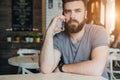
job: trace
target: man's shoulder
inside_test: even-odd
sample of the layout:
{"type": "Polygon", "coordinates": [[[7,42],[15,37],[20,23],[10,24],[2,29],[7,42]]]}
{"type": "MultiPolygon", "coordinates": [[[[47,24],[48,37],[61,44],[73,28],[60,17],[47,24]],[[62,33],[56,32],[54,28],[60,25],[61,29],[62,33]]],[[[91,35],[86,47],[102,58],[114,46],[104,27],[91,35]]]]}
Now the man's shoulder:
{"type": "Polygon", "coordinates": [[[86,25],[86,29],[93,30],[105,30],[105,28],[104,27],[100,25],[90,24],[86,24],[85,27],[86,25]]]}

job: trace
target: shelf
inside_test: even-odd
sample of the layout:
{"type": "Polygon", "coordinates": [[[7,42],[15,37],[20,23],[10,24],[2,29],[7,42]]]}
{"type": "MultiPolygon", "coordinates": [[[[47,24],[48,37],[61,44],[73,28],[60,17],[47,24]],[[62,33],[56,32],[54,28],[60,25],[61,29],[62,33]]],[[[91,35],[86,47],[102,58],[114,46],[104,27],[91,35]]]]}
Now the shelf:
{"type": "Polygon", "coordinates": [[[21,42],[0,42],[0,49],[4,49],[2,50],[9,49],[13,49],[26,48],[37,49],[41,49],[43,42],[38,43],[34,42],[33,43],[21,42]]]}

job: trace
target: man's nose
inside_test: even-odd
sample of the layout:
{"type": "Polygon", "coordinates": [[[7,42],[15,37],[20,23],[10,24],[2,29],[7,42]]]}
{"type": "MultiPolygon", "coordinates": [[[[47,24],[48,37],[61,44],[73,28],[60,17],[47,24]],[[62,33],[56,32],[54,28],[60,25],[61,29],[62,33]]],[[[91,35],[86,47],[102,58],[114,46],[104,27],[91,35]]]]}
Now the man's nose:
{"type": "Polygon", "coordinates": [[[70,18],[73,19],[75,18],[75,13],[73,12],[71,12],[70,18]]]}

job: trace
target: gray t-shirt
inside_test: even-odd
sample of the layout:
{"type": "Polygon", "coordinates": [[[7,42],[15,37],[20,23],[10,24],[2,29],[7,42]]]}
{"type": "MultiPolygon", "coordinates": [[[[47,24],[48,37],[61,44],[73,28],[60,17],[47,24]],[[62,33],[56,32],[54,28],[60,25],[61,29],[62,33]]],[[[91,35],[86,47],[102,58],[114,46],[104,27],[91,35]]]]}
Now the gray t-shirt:
{"type": "MultiPolygon", "coordinates": [[[[54,38],[54,48],[60,51],[60,52],[62,56],[62,58],[65,64],[68,64],[75,63],[83,61],[90,60],[91,56],[91,53],[92,49],[93,49],[100,46],[108,46],[108,36],[104,28],[100,26],[88,24],[85,24],[85,32],[82,37],[82,38],[79,43],[75,44],[74,45],[70,39],[69,35],[64,32],[61,32],[55,35],[54,38]]],[[[107,74],[106,76],[107,72],[106,74],[105,70],[103,76],[107,78],[107,74]]]]}

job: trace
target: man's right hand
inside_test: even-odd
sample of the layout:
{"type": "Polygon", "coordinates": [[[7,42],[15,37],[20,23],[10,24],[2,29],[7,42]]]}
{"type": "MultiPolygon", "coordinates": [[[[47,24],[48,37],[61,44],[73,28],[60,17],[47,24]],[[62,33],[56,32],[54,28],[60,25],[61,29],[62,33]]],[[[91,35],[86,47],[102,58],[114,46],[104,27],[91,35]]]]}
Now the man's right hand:
{"type": "Polygon", "coordinates": [[[54,33],[63,31],[65,29],[57,25],[58,20],[62,21],[60,22],[65,22],[65,16],[60,14],[58,15],[57,15],[54,17],[49,25],[47,32],[50,33],[54,34],[54,33]]]}

